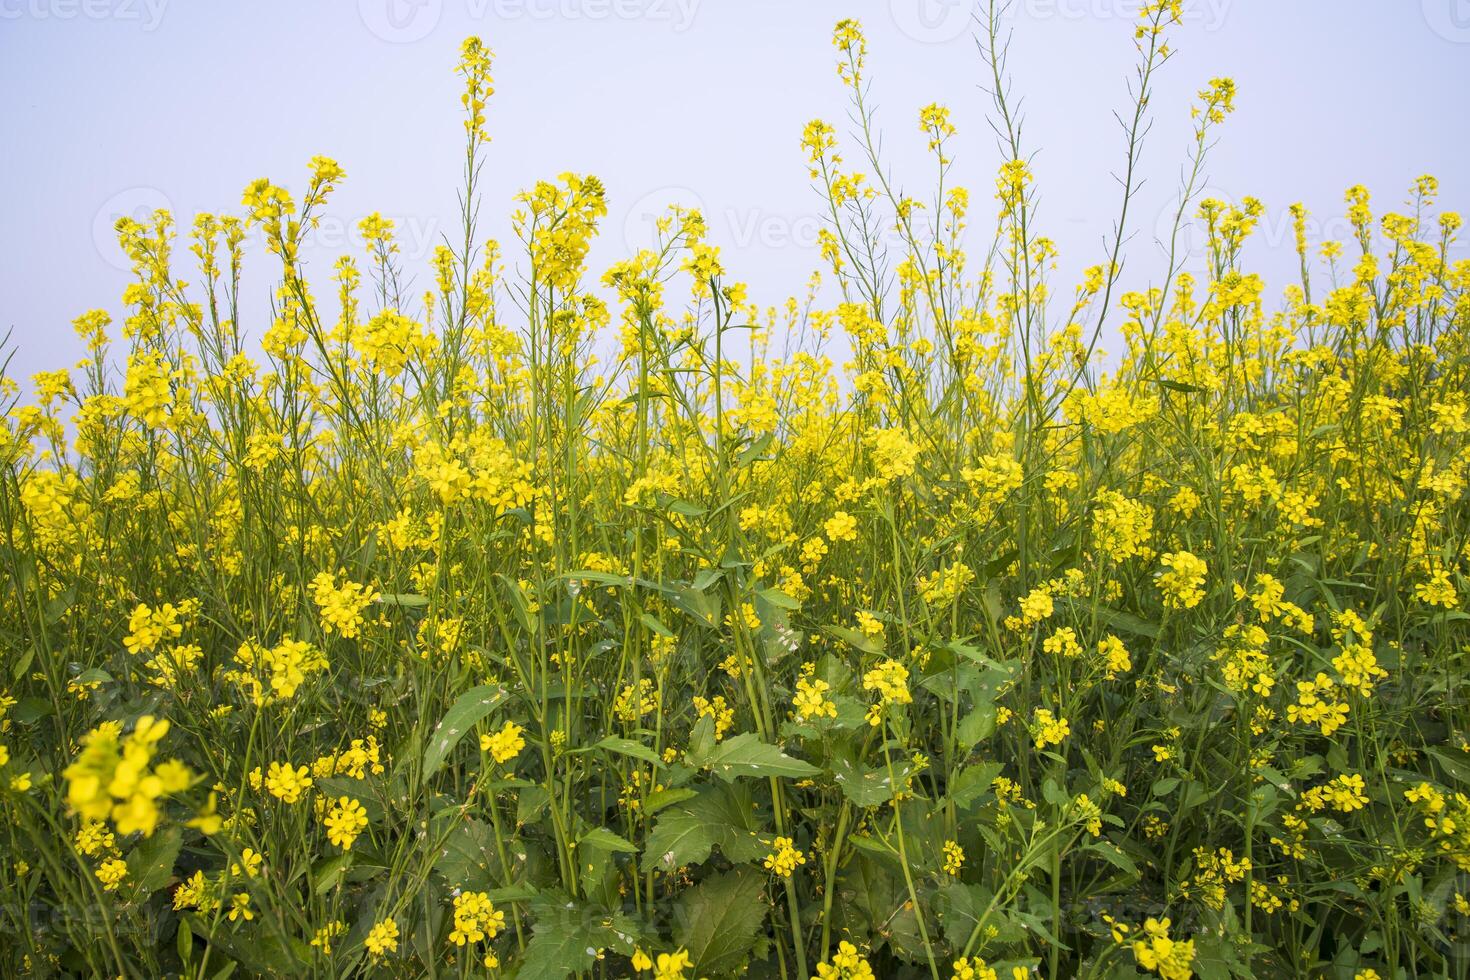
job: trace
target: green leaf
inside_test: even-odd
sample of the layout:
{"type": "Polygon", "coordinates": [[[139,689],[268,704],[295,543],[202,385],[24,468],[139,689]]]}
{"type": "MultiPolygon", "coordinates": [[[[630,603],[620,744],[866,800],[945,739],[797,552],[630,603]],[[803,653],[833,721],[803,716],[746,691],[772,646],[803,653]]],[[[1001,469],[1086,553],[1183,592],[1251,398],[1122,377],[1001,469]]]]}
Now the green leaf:
{"type": "Polygon", "coordinates": [[[21,725],[32,725],[41,719],[54,713],[54,707],[49,700],[36,696],[32,696],[21,699],[16,707],[9,712],[9,719],[21,725]]]}
{"type": "Polygon", "coordinates": [[[788,756],[777,747],[763,742],[754,733],[746,733],[717,744],[712,750],[698,758],[689,758],[690,765],[709,769],[727,782],[742,776],[803,778],[816,774],[819,770],[808,763],[788,756]]]}
{"type": "Polygon", "coordinates": [[[637,925],[621,913],[610,913],[596,907],[575,903],[561,896],[560,902],[547,895],[534,903],[533,937],[516,976],[518,980],[561,980],[575,972],[590,970],[601,950],[611,948],[629,955],[642,937],[637,925]]]}
{"type": "Polygon", "coordinates": [[[716,845],[726,857],[735,862],[758,860],[767,853],[766,844],[759,839],[755,811],[749,792],[737,786],[717,786],[705,790],[693,799],[671,805],[660,816],[644,847],[644,854],[648,861],[667,871],[706,861],[716,845]]]}
{"type": "Polygon", "coordinates": [[[1465,759],[1457,757],[1438,747],[1426,746],[1424,751],[1441,764],[1454,782],[1470,783],[1470,764],[1465,759]]]}
{"type": "Polygon", "coordinates": [[[651,630],[656,633],[667,638],[675,636],[672,630],[666,625],[656,616],[646,612],[642,612],[639,617],[640,621],[651,630]]]}
{"type": "Polygon", "coordinates": [[[590,830],[577,841],[574,860],[577,865],[583,894],[590,897],[601,894],[601,886],[616,868],[612,855],[616,853],[637,854],[638,847],[609,829],[599,827],[590,830]]]}
{"type": "Polygon", "coordinates": [[[624,588],[633,580],[631,575],[615,575],[611,572],[596,572],[589,568],[576,568],[561,577],[572,581],[605,585],[611,588],[624,588]]]}
{"type": "Polygon", "coordinates": [[[608,852],[631,853],[637,853],[638,848],[624,838],[612,831],[601,827],[593,829],[579,839],[576,846],[580,849],[593,849],[608,852]]]}
{"type": "Polygon", "coordinates": [[[492,825],[481,820],[465,819],[450,833],[434,866],[452,888],[481,891],[505,884],[492,825]]]}
{"type": "Polygon", "coordinates": [[[340,882],[351,865],[352,856],[350,851],[337,856],[323,859],[312,868],[311,875],[314,895],[322,895],[331,890],[340,882]]]}
{"type": "Polygon", "coordinates": [[[1159,624],[1146,621],[1137,616],[1104,606],[1095,606],[1093,611],[1101,623],[1111,629],[1151,639],[1157,639],[1159,635],[1159,624]]]}
{"type": "Polygon", "coordinates": [[[961,809],[967,808],[982,796],[991,790],[994,778],[999,775],[1003,768],[1003,764],[996,762],[985,762],[966,767],[955,778],[949,788],[948,797],[961,809]]]}
{"type": "Polygon", "coordinates": [[[493,685],[484,685],[466,692],[457,699],[431,734],[428,745],[424,752],[420,780],[425,780],[440,768],[465,734],[503,702],[506,694],[500,687],[493,685]]]}
{"type": "Polygon", "coordinates": [[[1110,842],[1104,841],[1089,843],[1083,850],[1098,855],[1128,875],[1131,880],[1136,880],[1141,876],[1136,862],[1118,847],[1110,842]]]}
{"type": "Polygon", "coordinates": [[[143,838],[134,848],[127,858],[128,874],[140,896],[147,895],[168,883],[171,878],[174,865],[182,847],[182,833],[179,827],[171,826],[149,837],[143,838]]]}
{"type": "Polygon", "coordinates": [[[683,893],[675,904],[675,942],[688,951],[694,962],[695,976],[728,975],[737,973],[747,962],[768,908],[764,898],[765,876],[751,869],[740,869],[711,878],[683,893]]]}
{"type": "Polygon", "coordinates": [[[419,608],[426,607],[429,603],[429,598],[421,594],[388,594],[379,596],[379,603],[386,605],[391,605],[403,608],[419,608]]]}
{"type": "Polygon", "coordinates": [[[562,980],[573,973],[590,968],[596,960],[596,948],[591,946],[587,930],[576,923],[575,919],[557,919],[544,923],[538,919],[532,940],[528,947],[520,970],[515,975],[522,980],[562,980]]]}
{"type": "Polygon", "coordinates": [[[989,905],[993,896],[990,890],[978,885],[970,885],[955,881],[945,884],[940,888],[939,917],[945,936],[956,948],[963,948],[989,905]]]}
{"type": "Polygon", "coordinates": [[[278,936],[266,934],[252,934],[247,937],[232,935],[195,915],[187,916],[193,935],[210,936],[211,964],[226,957],[231,960],[213,974],[213,980],[224,980],[242,966],[250,973],[268,976],[300,976],[308,973],[307,962],[298,952],[311,952],[302,940],[284,941],[278,936]]]}
{"type": "Polygon", "coordinates": [[[358,802],[363,806],[370,824],[380,823],[386,816],[383,806],[376,793],[364,779],[356,779],[346,776],[331,776],[315,780],[314,788],[331,802],[345,796],[358,802]]]}
{"type": "Polygon", "coordinates": [[[769,588],[761,590],[758,595],[773,606],[787,610],[795,610],[800,609],[801,603],[785,593],[775,588],[769,588]]]}
{"type": "Polygon", "coordinates": [[[26,649],[24,653],[14,661],[11,667],[11,676],[13,681],[18,681],[25,675],[36,655],[36,647],[33,645],[26,649]]]}
{"type": "Polygon", "coordinates": [[[659,756],[652,748],[633,740],[614,736],[610,736],[600,740],[588,749],[578,751],[587,751],[593,749],[602,749],[648,762],[656,766],[662,766],[662,761],[659,756]]]}
{"type": "Polygon", "coordinates": [[[696,518],[704,516],[707,512],[707,508],[681,499],[670,498],[668,505],[668,510],[685,517],[696,518]]]}
{"type": "Polygon", "coordinates": [[[685,787],[654,791],[644,800],[643,809],[645,815],[651,815],[671,805],[693,798],[698,795],[698,791],[685,787]]]}
{"type": "Polygon", "coordinates": [[[962,747],[969,749],[990,737],[996,729],[996,710],[994,704],[984,703],[977,706],[960,721],[957,733],[962,747]]]}
{"type": "Polygon", "coordinates": [[[720,625],[722,605],[719,593],[706,593],[695,587],[685,587],[680,589],[669,598],[671,602],[699,624],[708,627],[714,627],[720,625]]]}
{"type": "Polygon", "coordinates": [[[873,807],[887,803],[903,789],[912,766],[908,760],[904,760],[894,767],[892,779],[886,767],[869,768],[861,763],[839,758],[832,763],[834,780],[847,798],[860,807],[873,807]]]}
{"type": "Polygon", "coordinates": [[[76,594],[76,586],[72,585],[46,603],[44,610],[45,621],[47,625],[56,625],[75,602],[76,594]]]}
{"type": "Polygon", "coordinates": [[[998,931],[992,941],[996,943],[1014,942],[1025,938],[1026,933],[997,909],[992,909],[989,918],[985,918],[986,910],[991,907],[994,897],[993,892],[982,885],[951,882],[940,887],[937,905],[938,916],[946,938],[952,944],[963,947],[979,922],[984,920],[987,927],[994,926],[998,931]]]}
{"type": "Polygon", "coordinates": [[[179,919],[175,942],[177,954],[182,962],[186,965],[191,962],[193,950],[193,934],[186,919],[179,919]]]}
{"type": "Polygon", "coordinates": [[[737,466],[743,468],[747,466],[753,461],[766,453],[773,441],[774,437],[772,433],[767,433],[744,448],[737,460],[737,466]]]}
{"type": "Polygon", "coordinates": [[[716,746],[714,719],[712,715],[702,715],[696,721],[688,739],[686,750],[686,759],[693,758],[700,758],[708,754],[716,746]]]}
{"type": "Polygon", "coordinates": [[[859,631],[839,626],[824,626],[823,631],[862,652],[871,655],[879,655],[884,651],[883,643],[880,638],[870,637],[859,631]]]}
{"type": "Polygon", "coordinates": [[[517,806],[516,817],[517,823],[527,826],[534,825],[539,821],[549,805],[550,797],[548,792],[545,788],[538,786],[529,786],[521,789],[517,795],[517,806]]]}
{"type": "Polygon", "coordinates": [[[873,858],[860,854],[846,863],[839,876],[833,912],[838,932],[873,936],[876,945],[886,940],[896,955],[908,959],[923,956],[924,943],[917,918],[900,875],[873,858]]]}

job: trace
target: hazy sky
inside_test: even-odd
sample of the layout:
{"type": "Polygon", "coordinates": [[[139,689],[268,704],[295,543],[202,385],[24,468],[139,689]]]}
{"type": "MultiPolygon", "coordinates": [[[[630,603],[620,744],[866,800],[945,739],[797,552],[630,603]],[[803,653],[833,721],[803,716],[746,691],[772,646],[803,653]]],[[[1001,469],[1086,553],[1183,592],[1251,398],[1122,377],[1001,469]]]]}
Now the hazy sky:
{"type": "MultiPolygon", "coordinates": [[[[591,262],[595,272],[648,241],[651,216],[670,202],[702,205],[728,268],[765,304],[799,292],[816,261],[817,198],[807,180],[798,137],[811,117],[844,124],[846,92],[835,77],[831,27],[841,17],[861,18],[870,42],[869,71],[893,173],[903,187],[924,198],[933,179],[916,113],[932,100],[951,106],[957,127],[955,181],[973,188],[977,226],[988,220],[998,154],[988,130],[967,4],[955,0],[101,0],[0,0],[0,136],[8,171],[0,189],[0,328],[13,330],[12,377],[69,364],[80,351],[69,322],[88,307],[118,308],[128,271],[110,230],[116,216],[170,206],[185,228],[194,211],[238,210],[242,187],[261,175],[299,191],[310,156],[333,155],[349,174],[305,252],[324,298],[334,255],[358,248],[355,220],[374,209],[397,221],[406,262],[423,288],[427,253],[454,224],[462,138],[454,63],[462,36],[480,33],[496,53],[483,212],[486,232],[511,245],[508,218],[516,191],[568,170],[600,175],[609,189],[609,214],[591,262]]],[[[1470,90],[1470,0],[1186,0],[1185,25],[1174,33],[1177,55],[1160,74],[1130,255],[1134,287],[1155,267],[1189,140],[1188,101],[1213,75],[1235,76],[1241,96],[1209,163],[1209,190],[1219,198],[1260,197],[1269,208],[1252,257],[1277,295],[1294,263],[1286,205],[1300,199],[1314,211],[1313,239],[1343,237],[1342,190],[1364,182],[1379,210],[1401,204],[1413,179],[1426,171],[1442,178],[1445,206],[1470,208],[1466,98],[1470,90]]],[[[1125,107],[1138,0],[1014,0],[1012,66],[1041,193],[1041,227],[1061,246],[1063,275],[1098,261],[1119,197],[1112,176],[1124,149],[1111,112],[1125,107]]],[[[260,336],[273,260],[258,256],[248,286],[247,329],[260,336]]]]}

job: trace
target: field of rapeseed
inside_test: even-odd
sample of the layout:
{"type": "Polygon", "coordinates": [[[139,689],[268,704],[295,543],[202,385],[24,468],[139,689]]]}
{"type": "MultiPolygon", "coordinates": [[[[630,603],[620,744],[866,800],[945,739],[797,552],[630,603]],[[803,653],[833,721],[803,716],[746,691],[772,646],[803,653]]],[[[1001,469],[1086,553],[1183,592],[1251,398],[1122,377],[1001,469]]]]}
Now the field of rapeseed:
{"type": "MultiPolygon", "coordinates": [[[[1209,273],[1189,276],[1178,254],[1154,285],[1122,281],[1129,180],[1116,237],[1078,287],[1053,285],[993,9],[979,24],[1006,165],[982,194],[952,184],[947,110],[922,110],[938,188],[923,201],[893,191],[878,153],[859,25],[844,20],[834,37],[852,128],[810,122],[801,140],[827,211],[820,290],[765,311],[727,271],[699,213],[671,210],[655,248],[598,271],[585,262],[607,204],[597,178],[567,174],[521,194],[511,248],[475,232],[492,88],[490,52],[475,38],[463,44],[464,229],[434,254],[428,293],[410,296],[391,221],[363,219],[369,253],[308,284],[299,246],[345,172],[320,156],[297,191],[257,180],[237,213],[117,224],[136,273],[120,323],[96,309],[75,320],[89,358],[22,386],[9,378],[0,444],[0,902],[5,976],[779,977],[784,978],[1466,977],[1470,964],[1470,713],[1465,700],[1470,262],[1447,257],[1461,220],[1435,209],[1436,181],[1420,178],[1400,212],[1376,212],[1361,187],[1346,194],[1353,238],[1310,250],[1295,207],[1301,279],[1273,292],[1240,259],[1263,206],[1198,200],[1206,153],[1234,105],[1228,78],[1200,91],[1177,228],[1204,226],[1209,273]],[[268,324],[240,322],[242,242],[259,227],[279,268],[268,324]]],[[[1143,8],[1125,174],[1131,174],[1180,5],[1160,0],[1143,8]]]]}

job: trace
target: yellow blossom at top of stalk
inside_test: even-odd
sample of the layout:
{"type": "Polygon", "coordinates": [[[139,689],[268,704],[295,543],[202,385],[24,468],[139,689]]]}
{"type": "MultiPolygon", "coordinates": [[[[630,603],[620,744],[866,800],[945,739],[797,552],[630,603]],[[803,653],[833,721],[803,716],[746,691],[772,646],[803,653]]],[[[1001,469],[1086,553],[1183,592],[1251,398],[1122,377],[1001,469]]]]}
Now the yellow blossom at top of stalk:
{"type": "Polygon", "coordinates": [[[460,99],[466,112],[465,129],[473,142],[488,142],[490,138],[485,126],[486,122],[484,111],[489,98],[494,93],[493,80],[490,73],[493,54],[478,36],[470,36],[463,41],[457,71],[465,80],[465,90],[460,99]]]}
{"type": "Polygon", "coordinates": [[[843,55],[838,64],[839,77],[848,85],[855,85],[860,82],[867,52],[866,40],[860,22],[854,19],[845,19],[838,22],[833,32],[833,43],[843,55]]]}

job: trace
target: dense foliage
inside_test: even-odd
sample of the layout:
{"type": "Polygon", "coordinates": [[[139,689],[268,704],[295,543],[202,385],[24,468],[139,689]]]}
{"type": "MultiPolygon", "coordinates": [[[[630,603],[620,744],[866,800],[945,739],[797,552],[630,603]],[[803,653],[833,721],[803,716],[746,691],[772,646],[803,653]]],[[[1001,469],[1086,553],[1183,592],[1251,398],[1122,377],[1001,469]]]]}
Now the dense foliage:
{"type": "Polygon", "coordinates": [[[934,104],[920,113],[939,176],[932,200],[902,198],[879,159],[858,25],[844,20],[834,37],[855,123],[847,135],[813,121],[802,138],[826,211],[822,282],[805,301],[761,312],[727,273],[698,213],[672,210],[657,245],[595,277],[584,266],[606,199],[597,178],[566,175],[520,196],[515,259],[475,233],[491,82],[488,49],[466,41],[464,236],[435,252],[429,293],[409,296],[390,221],[364,219],[368,255],[338,261],[329,303],[310,288],[299,247],[344,172],[319,156],[299,197],[264,179],[246,189],[241,215],[198,215],[181,256],[168,214],[117,226],[136,271],[119,332],[101,310],[77,319],[89,359],[34,379],[34,403],[14,397],[0,428],[1,876],[7,975],[374,975],[915,977],[1464,976],[1470,902],[1470,718],[1465,701],[1470,262],[1448,260],[1459,219],[1432,213],[1436,182],[1421,178],[1404,213],[1373,214],[1363,189],[1348,192],[1353,239],[1310,251],[1295,207],[1302,274],[1275,309],[1241,258],[1263,205],[1196,200],[1207,151],[1235,96],[1226,78],[1201,91],[1178,221],[1203,223],[1209,274],[1191,277],[1173,248],[1157,285],[1125,292],[1120,276],[1136,158],[1179,0],[1143,9],[1116,235],[1073,295],[1055,296],[994,8],[978,24],[1002,151],[993,236],[969,230],[971,196],[951,181],[949,112],[934,104]],[[280,266],[268,330],[247,339],[238,297],[246,233],[257,226],[280,266]]]}

